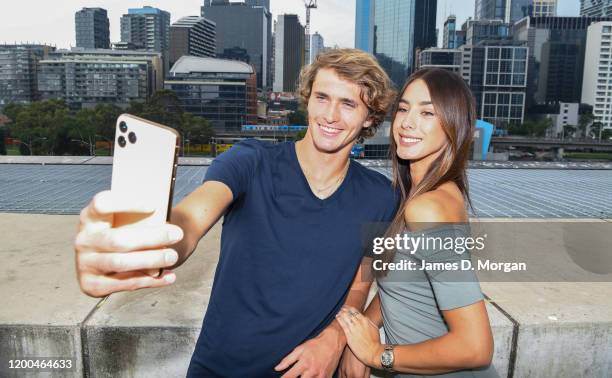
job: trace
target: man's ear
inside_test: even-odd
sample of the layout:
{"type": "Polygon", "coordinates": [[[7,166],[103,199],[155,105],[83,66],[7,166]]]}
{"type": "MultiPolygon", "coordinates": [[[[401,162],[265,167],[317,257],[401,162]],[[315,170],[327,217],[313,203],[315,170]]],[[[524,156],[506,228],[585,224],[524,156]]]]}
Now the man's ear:
{"type": "Polygon", "coordinates": [[[372,121],[371,119],[367,119],[364,123],[363,128],[368,128],[372,125],[372,121]]]}

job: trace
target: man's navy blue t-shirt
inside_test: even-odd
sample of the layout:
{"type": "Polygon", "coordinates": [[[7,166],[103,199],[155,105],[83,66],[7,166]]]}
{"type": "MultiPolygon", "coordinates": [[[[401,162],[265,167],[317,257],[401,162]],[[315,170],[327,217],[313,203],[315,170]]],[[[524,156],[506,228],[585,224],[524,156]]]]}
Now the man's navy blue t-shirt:
{"type": "Polygon", "coordinates": [[[327,199],[319,199],[312,192],[298,162],[294,142],[287,142],[275,145],[256,140],[246,140],[217,157],[207,171],[204,181],[218,181],[227,185],[233,193],[233,201],[224,217],[221,241],[221,252],[203,325],[189,368],[188,376],[268,377],[278,375],[273,368],[299,344],[316,336],[331,323],[343,304],[364,252],[360,228],[368,222],[389,222],[397,208],[397,198],[389,180],[381,174],[366,168],[351,160],[346,177],[337,190],[327,199]]]}

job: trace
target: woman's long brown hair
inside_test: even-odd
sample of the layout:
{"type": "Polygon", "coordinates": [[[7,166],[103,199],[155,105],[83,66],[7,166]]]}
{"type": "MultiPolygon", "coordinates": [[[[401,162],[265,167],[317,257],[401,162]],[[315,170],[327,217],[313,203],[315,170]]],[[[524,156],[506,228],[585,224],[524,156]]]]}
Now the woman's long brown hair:
{"type": "MultiPolygon", "coordinates": [[[[410,173],[410,161],[402,159],[397,155],[397,145],[394,138],[394,133],[390,131],[390,157],[392,165],[393,185],[401,194],[401,201],[397,212],[387,231],[387,236],[395,235],[403,231],[406,227],[404,214],[406,206],[411,199],[422,194],[436,189],[444,183],[451,181],[457,185],[470,207],[473,207],[469,195],[466,167],[474,131],[476,119],[475,101],[469,88],[460,76],[450,71],[438,68],[423,68],[410,76],[399,93],[393,107],[391,126],[393,128],[400,100],[408,86],[416,80],[422,80],[428,88],[436,115],[449,141],[439,156],[432,164],[421,182],[413,188],[410,173]]],[[[384,262],[392,262],[396,251],[386,251],[381,257],[384,262]]]]}

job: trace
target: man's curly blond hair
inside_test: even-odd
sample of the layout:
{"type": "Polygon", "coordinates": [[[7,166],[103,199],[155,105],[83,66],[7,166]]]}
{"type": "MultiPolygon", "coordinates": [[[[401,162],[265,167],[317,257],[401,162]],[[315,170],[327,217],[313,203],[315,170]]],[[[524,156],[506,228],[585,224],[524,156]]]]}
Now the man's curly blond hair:
{"type": "Polygon", "coordinates": [[[368,109],[368,120],[372,122],[369,128],[363,128],[359,137],[360,141],[374,135],[379,125],[383,122],[395,96],[395,92],[388,76],[372,55],[357,49],[331,49],[319,54],[313,63],[304,67],[300,74],[300,83],[299,92],[303,106],[307,109],[308,103],[315,78],[320,69],[333,69],[340,78],[358,84],[362,89],[360,95],[361,100],[365,103],[368,109]]]}

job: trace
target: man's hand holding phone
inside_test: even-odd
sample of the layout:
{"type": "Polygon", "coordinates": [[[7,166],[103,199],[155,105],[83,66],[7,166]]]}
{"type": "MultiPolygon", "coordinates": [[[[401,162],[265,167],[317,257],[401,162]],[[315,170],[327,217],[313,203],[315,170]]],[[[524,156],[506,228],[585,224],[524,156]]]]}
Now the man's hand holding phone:
{"type": "Polygon", "coordinates": [[[174,224],[152,225],[130,225],[112,228],[115,214],[140,214],[145,218],[155,210],[149,209],[144,205],[124,200],[110,191],[104,191],[97,194],[89,204],[81,211],[79,229],[75,241],[77,279],[82,291],[91,297],[102,297],[115,292],[166,286],[175,282],[176,274],[169,270],[164,270],[162,276],[154,277],[146,273],[147,270],[157,270],[173,266],[177,262],[178,254],[171,246],[183,238],[183,230],[174,224]]]}

